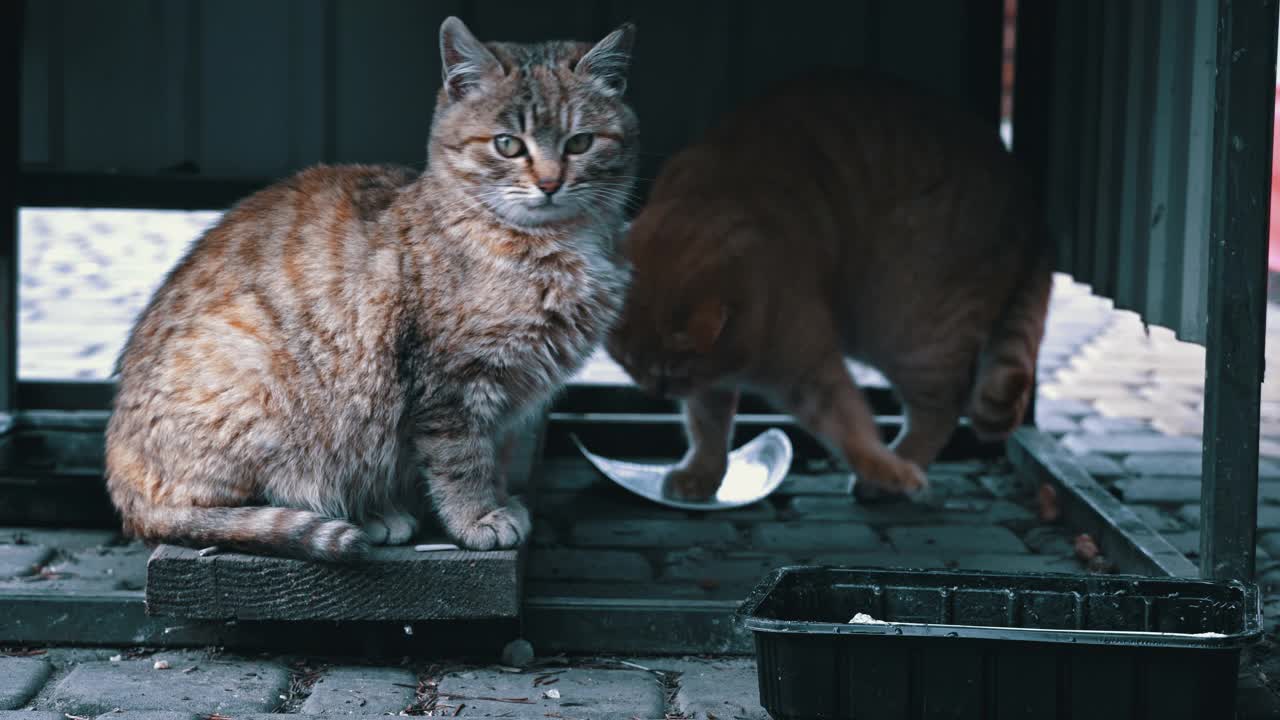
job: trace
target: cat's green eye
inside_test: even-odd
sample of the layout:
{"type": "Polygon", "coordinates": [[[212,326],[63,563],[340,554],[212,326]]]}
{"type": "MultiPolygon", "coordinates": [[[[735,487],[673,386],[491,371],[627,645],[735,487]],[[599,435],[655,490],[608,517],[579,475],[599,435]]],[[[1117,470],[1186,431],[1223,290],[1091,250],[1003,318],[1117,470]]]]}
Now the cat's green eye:
{"type": "Polygon", "coordinates": [[[571,154],[581,154],[586,152],[592,145],[594,141],[594,135],[591,133],[580,133],[572,136],[565,142],[565,152],[571,154]]]}
{"type": "Polygon", "coordinates": [[[517,157],[525,154],[526,150],[525,144],[517,137],[507,134],[502,134],[494,137],[494,146],[498,153],[504,157],[511,158],[517,157]]]}

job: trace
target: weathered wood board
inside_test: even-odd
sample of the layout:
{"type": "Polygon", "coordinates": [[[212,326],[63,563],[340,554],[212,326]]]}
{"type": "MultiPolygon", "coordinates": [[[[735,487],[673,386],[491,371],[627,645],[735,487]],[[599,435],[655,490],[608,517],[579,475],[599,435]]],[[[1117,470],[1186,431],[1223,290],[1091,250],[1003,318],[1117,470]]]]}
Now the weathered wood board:
{"type": "Polygon", "coordinates": [[[201,556],[193,549],[161,544],[147,562],[146,607],[148,614],[207,620],[362,620],[401,621],[516,618],[520,607],[519,551],[515,550],[489,552],[455,551],[416,552],[412,547],[377,548],[368,560],[348,565],[232,553],[201,556]]]}

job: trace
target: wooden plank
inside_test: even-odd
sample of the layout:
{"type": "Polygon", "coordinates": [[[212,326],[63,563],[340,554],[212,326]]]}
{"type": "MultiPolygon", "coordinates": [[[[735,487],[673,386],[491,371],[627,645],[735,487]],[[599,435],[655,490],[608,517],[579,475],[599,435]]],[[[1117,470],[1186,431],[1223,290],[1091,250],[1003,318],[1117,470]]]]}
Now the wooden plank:
{"type": "Polygon", "coordinates": [[[1257,520],[1260,400],[1266,335],[1267,267],[1277,39],[1277,3],[1218,1],[1218,43],[1211,201],[1208,312],[1202,485],[1201,570],[1204,577],[1222,580],[1251,580],[1254,573],[1257,520]]]}
{"type": "Polygon", "coordinates": [[[411,547],[377,548],[366,562],[347,565],[316,563],[290,559],[232,553],[201,557],[196,550],[161,544],[149,560],[145,603],[149,614],[208,620],[359,620],[400,621],[515,618],[519,611],[518,551],[473,552],[464,550],[421,553],[411,547]]]}
{"type": "Polygon", "coordinates": [[[505,643],[517,636],[518,622],[513,619],[485,620],[447,620],[406,622],[344,621],[303,621],[299,622],[178,620],[147,615],[141,591],[117,591],[88,594],[51,593],[43,589],[0,590],[0,645],[84,645],[114,647],[137,646],[170,648],[215,646],[237,651],[272,650],[284,652],[400,658],[405,656],[442,658],[469,657],[492,663],[505,643]]]}
{"type": "Polygon", "coordinates": [[[1064,523],[1075,532],[1086,532],[1093,536],[1106,556],[1123,572],[1180,577],[1196,577],[1196,567],[1164,538],[1149,527],[1130,509],[1098,484],[1073,456],[1049,436],[1029,427],[1023,427],[1016,431],[1008,446],[1010,459],[1019,473],[1037,487],[1042,483],[1050,483],[1057,491],[1064,523]]]}

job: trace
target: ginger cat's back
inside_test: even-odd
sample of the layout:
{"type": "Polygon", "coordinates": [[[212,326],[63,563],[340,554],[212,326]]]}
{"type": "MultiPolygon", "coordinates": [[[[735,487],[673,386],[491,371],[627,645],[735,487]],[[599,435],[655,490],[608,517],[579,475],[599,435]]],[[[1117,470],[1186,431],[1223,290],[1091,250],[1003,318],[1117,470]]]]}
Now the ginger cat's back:
{"type": "MultiPolygon", "coordinates": [[[[932,461],[965,409],[981,434],[1001,438],[1019,422],[1028,401],[1049,289],[1048,255],[1034,198],[994,130],[974,117],[886,78],[826,70],[790,82],[734,112],[702,141],[676,156],[664,167],[645,210],[637,217],[627,242],[636,275],[624,315],[610,348],[641,385],[678,388],[691,407],[690,424],[695,426],[699,394],[747,387],[765,391],[846,456],[862,477],[889,490],[911,490],[924,482],[918,468],[932,461]],[[892,458],[875,437],[864,402],[843,369],[843,357],[861,358],[883,371],[903,397],[909,421],[892,458]]],[[[698,461],[713,474],[720,462],[698,461]]]]}

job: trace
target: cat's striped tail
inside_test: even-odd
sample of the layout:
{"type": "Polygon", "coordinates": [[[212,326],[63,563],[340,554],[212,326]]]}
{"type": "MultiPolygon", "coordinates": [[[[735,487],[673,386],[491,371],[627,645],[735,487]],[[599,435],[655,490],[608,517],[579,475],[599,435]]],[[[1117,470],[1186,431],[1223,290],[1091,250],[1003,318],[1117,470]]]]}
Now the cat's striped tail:
{"type": "Polygon", "coordinates": [[[169,507],[137,502],[126,514],[126,529],[140,538],[202,548],[216,546],[222,549],[310,560],[341,562],[358,560],[367,554],[370,546],[368,538],[362,530],[347,521],[329,518],[310,511],[290,508],[253,506],[244,507],[169,507]]]}
{"type": "Polygon", "coordinates": [[[1025,271],[978,357],[976,378],[968,414],[973,429],[981,440],[994,441],[1006,439],[1022,422],[1033,392],[1039,347],[1043,337],[1052,279],[1049,253],[1041,251],[1025,271]]]}

